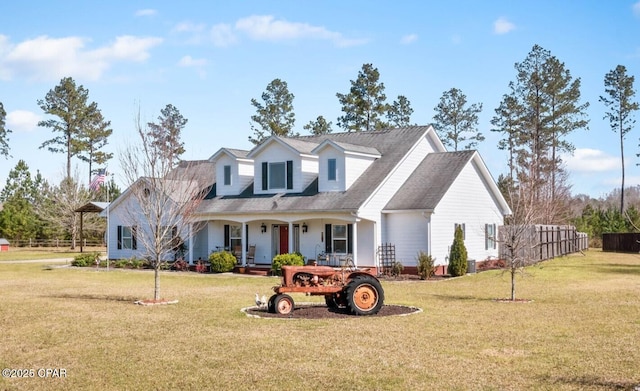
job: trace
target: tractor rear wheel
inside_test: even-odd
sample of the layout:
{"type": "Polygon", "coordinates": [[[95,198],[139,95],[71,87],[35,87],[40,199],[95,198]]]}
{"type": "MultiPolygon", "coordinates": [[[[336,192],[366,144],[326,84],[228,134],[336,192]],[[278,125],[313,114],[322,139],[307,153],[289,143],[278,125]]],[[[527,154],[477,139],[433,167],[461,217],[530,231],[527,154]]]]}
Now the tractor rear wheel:
{"type": "Polygon", "coordinates": [[[274,309],[277,314],[286,315],[290,314],[294,308],[294,301],[292,297],[286,294],[280,294],[275,297],[274,302],[274,309]]]}
{"type": "Polygon", "coordinates": [[[373,315],[378,313],[383,306],[384,298],[384,291],[379,281],[373,277],[367,276],[357,276],[350,282],[348,284],[346,288],[346,297],[349,310],[356,315],[373,315]]]}
{"type": "Polygon", "coordinates": [[[274,294],[269,298],[268,303],[267,309],[269,313],[275,313],[275,306],[274,302],[276,297],[277,297],[277,294],[274,294]]]}

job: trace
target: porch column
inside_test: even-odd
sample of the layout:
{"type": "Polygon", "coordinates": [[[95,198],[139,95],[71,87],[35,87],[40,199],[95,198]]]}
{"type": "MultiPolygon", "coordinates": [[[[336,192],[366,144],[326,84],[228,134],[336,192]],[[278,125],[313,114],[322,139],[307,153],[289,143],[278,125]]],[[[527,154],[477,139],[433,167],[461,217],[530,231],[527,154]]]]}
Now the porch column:
{"type": "Polygon", "coordinates": [[[357,247],[358,239],[357,241],[358,236],[357,231],[358,223],[357,221],[353,223],[353,227],[352,242],[353,240],[352,247],[352,251],[353,262],[356,267],[358,266],[358,261],[357,256],[358,252],[357,247]]]}
{"type": "Polygon", "coordinates": [[[288,227],[288,253],[292,253],[293,251],[293,223],[291,222],[289,222],[288,227]]]}
{"type": "Polygon", "coordinates": [[[246,230],[247,230],[246,226],[246,222],[242,222],[241,237],[241,244],[242,242],[241,249],[241,262],[242,266],[246,266],[246,244],[247,239],[246,230]]]}
{"type": "Polygon", "coordinates": [[[188,229],[188,262],[189,264],[193,264],[193,239],[192,224],[189,224],[188,229]]]}

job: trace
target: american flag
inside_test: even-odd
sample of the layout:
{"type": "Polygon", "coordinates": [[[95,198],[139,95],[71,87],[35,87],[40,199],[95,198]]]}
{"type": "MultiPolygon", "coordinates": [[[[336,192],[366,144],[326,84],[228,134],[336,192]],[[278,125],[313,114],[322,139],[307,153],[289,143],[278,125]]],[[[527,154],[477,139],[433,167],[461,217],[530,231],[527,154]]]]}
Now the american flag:
{"type": "Polygon", "coordinates": [[[91,182],[89,186],[89,188],[93,191],[99,191],[101,186],[105,181],[106,175],[106,170],[104,169],[99,169],[98,172],[91,182]]]}

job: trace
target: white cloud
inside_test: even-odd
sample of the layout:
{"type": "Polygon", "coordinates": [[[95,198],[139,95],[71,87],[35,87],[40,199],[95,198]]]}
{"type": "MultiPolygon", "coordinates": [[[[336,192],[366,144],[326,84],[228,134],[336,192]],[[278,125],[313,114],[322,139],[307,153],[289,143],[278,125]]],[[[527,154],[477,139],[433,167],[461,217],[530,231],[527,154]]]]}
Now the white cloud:
{"type": "Polygon", "coordinates": [[[602,172],[620,169],[620,159],[617,157],[611,156],[600,150],[585,148],[579,148],[574,151],[573,156],[563,156],[563,160],[570,171],[579,172],[602,172]]]}
{"type": "Polygon", "coordinates": [[[204,68],[208,63],[206,59],[195,59],[188,55],[181,58],[178,63],[178,66],[186,68],[191,68],[195,69],[200,77],[204,79],[206,75],[204,68]]]}
{"type": "Polygon", "coordinates": [[[234,34],[232,26],[228,24],[219,24],[212,27],[210,33],[211,40],[212,40],[214,45],[218,47],[226,47],[231,45],[237,43],[238,40],[235,34],[234,34]]]}
{"type": "Polygon", "coordinates": [[[143,17],[150,16],[154,16],[157,14],[157,10],[153,9],[143,9],[136,11],[135,16],[145,16],[143,17]]]}
{"type": "Polygon", "coordinates": [[[634,3],[632,7],[633,12],[636,16],[640,17],[640,1],[639,1],[635,3],[634,3]]]}
{"type": "Polygon", "coordinates": [[[503,17],[499,17],[494,23],[494,33],[499,35],[508,33],[516,28],[515,24],[514,24],[503,17]]]}
{"type": "Polygon", "coordinates": [[[259,41],[269,41],[273,42],[303,39],[312,39],[327,40],[332,42],[337,46],[342,47],[346,47],[358,45],[366,43],[366,40],[358,39],[347,39],[340,33],[331,31],[321,26],[316,26],[305,23],[290,22],[283,20],[277,20],[271,15],[256,15],[240,19],[235,23],[235,29],[244,33],[251,39],[259,41]]]}
{"type": "Polygon", "coordinates": [[[183,57],[182,57],[178,63],[179,66],[184,67],[202,67],[206,65],[208,60],[204,59],[195,59],[188,55],[183,57]]]}
{"type": "Polygon", "coordinates": [[[27,132],[35,130],[39,121],[41,120],[41,117],[34,113],[30,111],[22,110],[17,110],[7,113],[6,118],[7,128],[13,131],[20,131],[27,132]]]}
{"type": "Polygon", "coordinates": [[[171,31],[175,33],[199,33],[203,32],[206,28],[206,24],[198,24],[190,22],[182,22],[176,25],[175,25],[171,31]]]}
{"type": "Polygon", "coordinates": [[[0,50],[5,52],[0,61],[0,78],[8,80],[20,75],[32,80],[45,81],[54,81],[66,76],[95,80],[99,79],[103,74],[114,62],[141,62],[149,58],[149,50],[163,42],[161,38],[125,36],[117,37],[113,43],[93,50],[86,50],[85,46],[89,40],[78,37],[53,38],[46,36],[41,36],[12,45],[0,39],[0,50]]]}
{"type": "Polygon", "coordinates": [[[418,35],[416,34],[408,34],[410,35],[406,35],[401,38],[401,44],[407,45],[412,43],[414,42],[418,39],[418,35]]]}

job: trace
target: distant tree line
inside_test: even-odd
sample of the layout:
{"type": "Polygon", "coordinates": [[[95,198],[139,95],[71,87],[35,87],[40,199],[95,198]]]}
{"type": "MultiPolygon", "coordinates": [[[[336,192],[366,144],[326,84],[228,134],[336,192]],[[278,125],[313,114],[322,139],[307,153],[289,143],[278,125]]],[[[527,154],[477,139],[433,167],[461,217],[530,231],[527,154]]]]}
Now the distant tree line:
{"type": "MultiPolygon", "coordinates": [[[[575,78],[563,62],[539,45],[534,45],[524,60],[515,64],[515,74],[491,119],[492,131],[503,135],[496,147],[507,152],[508,173],[498,176],[498,186],[516,213],[508,221],[550,224],[575,223],[585,231],[598,235],[604,228],[621,230],[639,227],[633,219],[637,204],[625,203],[624,140],[635,124],[634,114],[639,108],[635,101],[634,76],[628,75],[625,66],[619,65],[604,76],[605,94],[598,99],[607,109],[605,117],[619,137],[622,165],[622,178],[616,215],[599,201],[592,200],[579,211],[575,209],[576,199],[584,196],[572,196],[567,172],[561,157],[563,153],[572,153],[575,148],[567,139],[572,132],[588,130],[589,119],[585,115],[590,103],[582,101],[580,77],[575,78]],[[629,224],[620,224],[620,219],[626,219],[629,224]]],[[[120,191],[112,180],[106,183],[109,193],[92,194],[86,186],[97,171],[105,169],[114,155],[104,150],[113,131],[95,102],[90,102],[87,89],[66,76],[37,103],[48,117],[37,125],[51,129],[53,136],[39,146],[52,152],[65,154],[66,160],[65,178],[58,184],[50,184],[38,173],[33,176],[22,159],[11,172],[0,195],[3,208],[0,212],[0,235],[9,238],[45,238],[60,234],[74,239],[77,231],[77,219],[71,211],[87,200],[113,199],[120,191]],[[73,157],[88,165],[88,182],[81,181],[72,170],[73,157]],[[67,210],[59,210],[62,204],[68,206],[67,210]]],[[[365,62],[346,93],[335,93],[343,113],[336,120],[335,126],[346,132],[363,132],[413,125],[411,118],[414,111],[408,98],[400,94],[392,103],[388,102],[378,69],[365,62]]],[[[463,91],[454,87],[443,92],[434,110],[433,125],[445,145],[452,150],[476,148],[485,138],[478,128],[478,116],[483,110],[483,103],[469,103],[463,91]]],[[[249,141],[256,145],[272,135],[292,137],[300,135],[295,130],[294,96],[283,79],[273,79],[259,99],[250,99],[256,113],[251,116],[249,141]]],[[[184,148],[179,135],[188,122],[173,105],[167,104],[156,122],[149,122],[143,135],[161,156],[172,156],[169,166],[178,165],[184,148]]],[[[318,135],[334,132],[333,123],[320,114],[302,127],[311,134],[318,135]]],[[[10,157],[10,130],[5,126],[6,112],[0,101],[0,156],[10,157]]]]}

